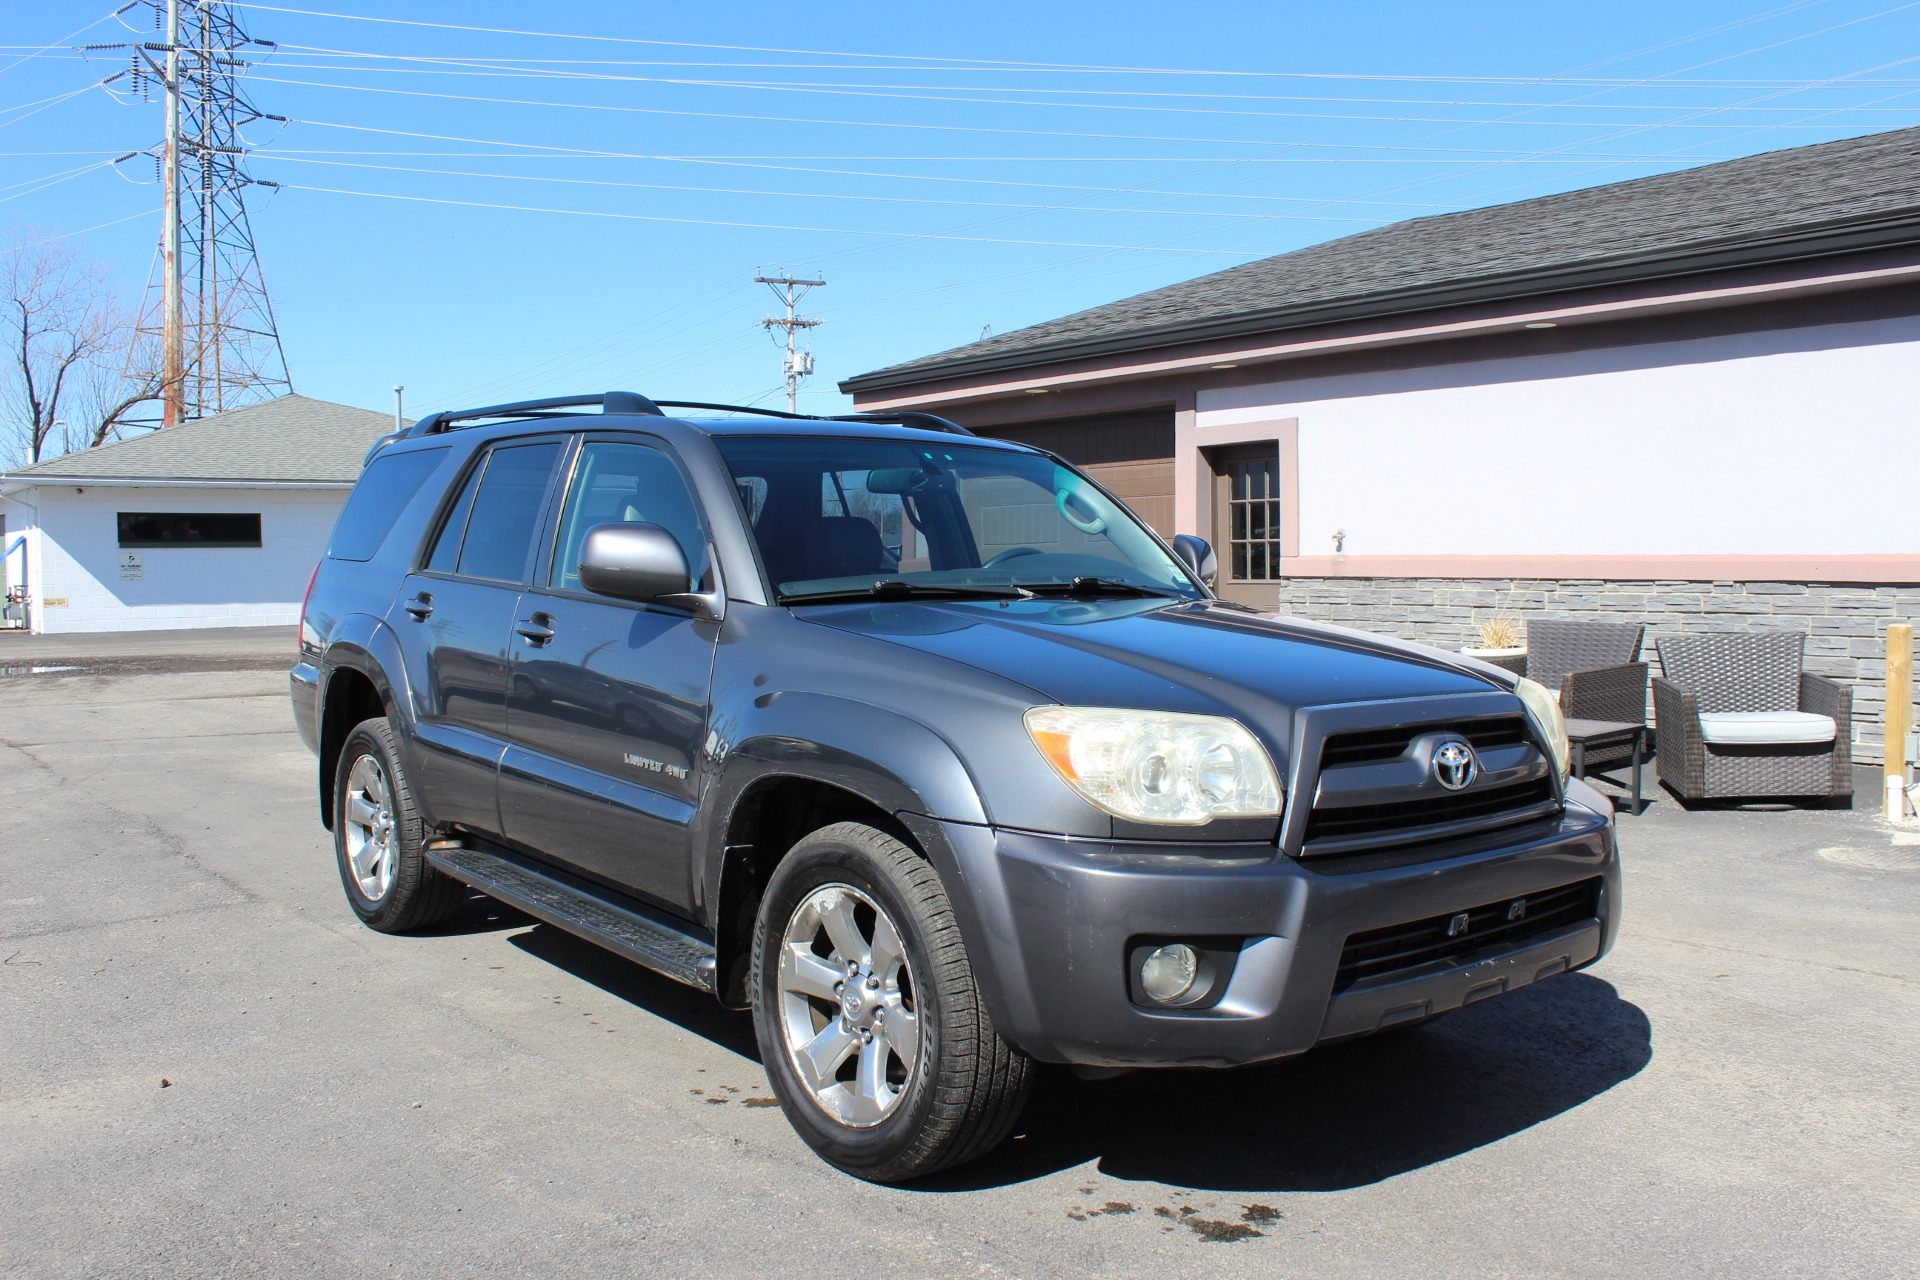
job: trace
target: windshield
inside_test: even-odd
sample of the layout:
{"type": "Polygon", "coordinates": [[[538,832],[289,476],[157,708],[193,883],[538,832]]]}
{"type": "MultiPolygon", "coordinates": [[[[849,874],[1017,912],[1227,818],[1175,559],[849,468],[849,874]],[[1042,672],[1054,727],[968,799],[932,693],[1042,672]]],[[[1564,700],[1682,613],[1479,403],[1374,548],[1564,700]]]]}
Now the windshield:
{"type": "Polygon", "coordinates": [[[932,446],[890,439],[721,437],[714,440],[734,479],[769,574],[783,600],[872,592],[878,582],[897,594],[1060,588],[1128,590],[1194,600],[1205,594],[1133,515],[1073,469],[1036,454],[960,444],[932,446]]]}

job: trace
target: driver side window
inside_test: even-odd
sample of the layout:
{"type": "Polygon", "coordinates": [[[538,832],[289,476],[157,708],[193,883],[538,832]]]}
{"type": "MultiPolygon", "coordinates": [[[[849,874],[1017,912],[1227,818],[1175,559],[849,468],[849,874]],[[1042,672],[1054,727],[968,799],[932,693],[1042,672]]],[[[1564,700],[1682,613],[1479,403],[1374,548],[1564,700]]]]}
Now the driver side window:
{"type": "Polygon", "coordinates": [[[702,570],[706,542],[693,497],[676,463],[663,452],[650,446],[610,441],[590,441],[582,447],[568,491],[547,583],[558,590],[581,590],[578,571],[581,550],[588,532],[596,525],[620,522],[646,522],[664,527],[679,542],[696,577],[702,570]]]}

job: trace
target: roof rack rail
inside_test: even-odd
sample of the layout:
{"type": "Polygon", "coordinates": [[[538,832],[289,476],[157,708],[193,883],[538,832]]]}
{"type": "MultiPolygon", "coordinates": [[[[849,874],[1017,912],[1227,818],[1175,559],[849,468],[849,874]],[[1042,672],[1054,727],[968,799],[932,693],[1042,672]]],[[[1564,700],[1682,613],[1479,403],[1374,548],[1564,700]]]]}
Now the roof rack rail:
{"type": "Polygon", "coordinates": [[[545,411],[598,405],[603,414],[632,414],[661,416],[661,410],[647,397],[631,392],[612,391],[600,394],[572,396],[515,402],[468,410],[440,412],[424,416],[404,433],[409,438],[433,434],[455,429],[455,423],[490,418],[541,416],[545,411]]]}
{"type": "Polygon", "coordinates": [[[721,403],[660,400],[655,402],[660,408],[684,408],[733,412],[792,420],[815,421],[881,422],[946,433],[972,436],[972,432],[959,424],[932,414],[910,411],[891,413],[858,413],[827,415],[806,414],[749,406],[721,403]]]}

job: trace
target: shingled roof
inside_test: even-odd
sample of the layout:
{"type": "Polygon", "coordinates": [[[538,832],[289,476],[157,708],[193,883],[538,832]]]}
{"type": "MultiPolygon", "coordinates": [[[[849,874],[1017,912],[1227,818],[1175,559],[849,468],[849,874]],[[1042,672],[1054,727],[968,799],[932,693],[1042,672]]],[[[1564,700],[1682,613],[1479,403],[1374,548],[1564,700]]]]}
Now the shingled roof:
{"type": "Polygon", "coordinates": [[[1920,242],[1920,127],[1749,156],[1675,172],[1480,209],[1417,218],[1243,265],[849,379],[841,390],[859,392],[1262,332],[1895,245],[1920,242]]]}
{"type": "Polygon", "coordinates": [[[394,429],[391,415],[296,395],[288,395],[125,440],[55,458],[9,472],[4,480],[127,480],[349,484],[358,478],[367,450],[375,439],[394,429]]]}

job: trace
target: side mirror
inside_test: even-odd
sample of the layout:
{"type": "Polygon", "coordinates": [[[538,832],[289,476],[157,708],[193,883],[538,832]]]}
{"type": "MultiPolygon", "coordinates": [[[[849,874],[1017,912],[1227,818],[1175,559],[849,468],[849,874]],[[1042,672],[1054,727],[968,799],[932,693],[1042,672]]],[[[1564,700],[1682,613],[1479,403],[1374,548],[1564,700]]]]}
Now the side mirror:
{"type": "Polygon", "coordinates": [[[1184,564],[1210,588],[1214,586],[1217,575],[1217,560],[1214,550],[1206,540],[1195,535],[1179,534],[1172,539],[1171,545],[1174,552],[1184,564]]]}
{"type": "Polygon", "coordinates": [[[670,595],[683,595],[692,589],[691,572],[684,551],[671,533],[652,523],[633,522],[600,524],[590,529],[583,543],[578,570],[581,585],[590,592],[628,600],[651,601],[670,595]]]}

